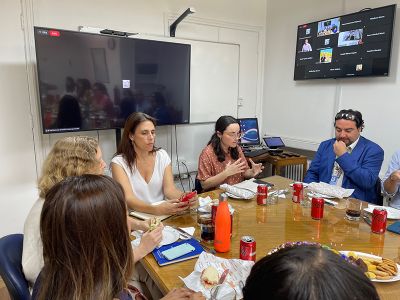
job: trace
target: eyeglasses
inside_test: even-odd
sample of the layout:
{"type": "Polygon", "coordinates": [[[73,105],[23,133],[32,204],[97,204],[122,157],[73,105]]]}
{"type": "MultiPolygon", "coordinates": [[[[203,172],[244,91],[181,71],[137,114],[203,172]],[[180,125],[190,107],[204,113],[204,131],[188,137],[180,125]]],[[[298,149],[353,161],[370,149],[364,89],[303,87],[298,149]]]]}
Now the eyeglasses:
{"type": "Polygon", "coordinates": [[[241,132],[237,133],[231,132],[230,133],[226,133],[227,135],[234,139],[237,138],[237,139],[241,139],[244,135],[245,134],[241,132]]]}
{"type": "Polygon", "coordinates": [[[350,113],[340,113],[340,112],[336,114],[335,119],[336,120],[343,119],[348,120],[352,120],[353,122],[356,118],[356,116],[354,114],[350,113]]]}

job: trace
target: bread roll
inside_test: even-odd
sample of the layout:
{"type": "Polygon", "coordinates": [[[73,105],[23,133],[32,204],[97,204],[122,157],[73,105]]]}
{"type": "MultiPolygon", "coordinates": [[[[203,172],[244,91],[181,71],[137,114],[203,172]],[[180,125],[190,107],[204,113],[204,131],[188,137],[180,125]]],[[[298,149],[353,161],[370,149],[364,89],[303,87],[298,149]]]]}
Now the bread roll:
{"type": "Polygon", "coordinates": [[[201,278],[201,283],[208,289],[209,289],[217,285],[219,280],[219,276],[218,272],[214,267],[210,266],[208,267],[202,271],[201,278]]]}

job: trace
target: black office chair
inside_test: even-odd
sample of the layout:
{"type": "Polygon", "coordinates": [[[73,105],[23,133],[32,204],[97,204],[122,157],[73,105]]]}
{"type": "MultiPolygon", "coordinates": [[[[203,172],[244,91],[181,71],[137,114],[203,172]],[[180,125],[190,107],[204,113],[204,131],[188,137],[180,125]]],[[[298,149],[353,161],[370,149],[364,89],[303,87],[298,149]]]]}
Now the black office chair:
{"type": "Polygon", "coordinates": [[[197,194],[198,194],[202,193],[203,189],[201,185],[200,180],[199,181],[196,177],[195,180],[195,186],[194,190],[198,191],[197,192],[197,194]]]}
{"type": "Polygon", "coordinates": [[[375,184],[376,200],[374,204],[382,206],[383,204],[382,184],[382,182],[379,176],[375,184]]]}
{"type": "Polygon", "coordinates": [[[31,296],[29,290],[28,282],[27,281],[22,270],[22,258],[23,238],[23,234],[13,234],[5,236],[0,239],[0,275],[2,278],[12,299],[15,300],[30,300],[31,296]]]}

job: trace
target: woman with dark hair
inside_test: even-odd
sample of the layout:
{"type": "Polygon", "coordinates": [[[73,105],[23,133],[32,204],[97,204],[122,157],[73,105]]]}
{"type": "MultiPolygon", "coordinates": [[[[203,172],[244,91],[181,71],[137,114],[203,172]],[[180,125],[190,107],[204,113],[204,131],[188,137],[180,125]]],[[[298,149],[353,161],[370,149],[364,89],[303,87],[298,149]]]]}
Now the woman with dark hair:
{"type": "MultiPolygon", "coordinates": [[[[129,235],[130,231],[124,194],[121,186],[109,177],[97,175],[85,175],[81,176],[70,177],[52,187],[46,195],[40,222],[40,229],[43,242],[43,248],[44,266],[34,286],[32,299],[51,299],[122,299],[126,300],[141,299],[146,299],[138,290],[128,284],[129,277],[133,269],[134,261],[129,235]]],[[[162,299],[203,299],[199,294],[195,294],[188,289],[183,288],[172,291],[162,299]]]]}
{"type": "Polygon", "coordinates": [[[317,244],[301,242],[283,244],[276,249],[272,251],[273,253],[261,259],[254,265],[243,289],[244,300],[256,299],[260,299],[260,295],[268,295],[268,299],[275,300],[373,300],[380,299],[374,286],[358,267],[353,265],[337,254],[332,251],[317,244]]]}
{"type": "MultiPolygon", "coordinates": [[[[170,157],[165,150],[155,147],[155,128],[156,124],[155,119],[141,112],[135,112],[129,116],[126,121],[122,137],[115,156],[112,160],[111,165],[112,175],[114,179],[122,185],[129,208],[139,211],[158,215],[175,214],[183,211],[188,208],[188,204],[179,200],[184,193],[176,188],[174,184],[170,157]],[[152,205],[150,204],[168,199],[159,205],[152,205]]],[[[192,198],[189,204],[191,205],[195,198],[192,198]]]]}
{"type": "Polygon", "coordinates": [[[215,125],[215,131],[207,145],[203,150],[199,158],[197,179],[200,180],[201,185],[204,190],[209,190],[225,183],[233,185],[249,178],[256,177],[262,170],[262,164],[255,164],[250,158],[251,168],[249,168],[245,157],[238,143],[241,137],[239,121],[231,116],[221,116],[217,121],[215,125]]]}

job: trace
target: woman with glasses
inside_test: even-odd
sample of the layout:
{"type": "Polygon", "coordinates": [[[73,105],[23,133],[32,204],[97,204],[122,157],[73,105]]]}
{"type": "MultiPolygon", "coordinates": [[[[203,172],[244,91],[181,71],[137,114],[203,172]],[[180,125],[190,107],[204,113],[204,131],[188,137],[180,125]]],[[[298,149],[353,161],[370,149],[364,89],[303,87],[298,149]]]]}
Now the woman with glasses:
{"type": "Polygon", "coordinates": [[[210,190],[224,183],[232,185],[240,182],[246,179],[257,176],[262,170],[262,164],[256,164],[250,159],[251,168],[250,168],[242,151],[238,143],[242,135],[238,120],[230,116],[221,116],[217,121],[215,125],[215,131],[207,145],[203,150],[199,158],[197,178],[200,182],[203,190],[210,190]]]}
{"type": "MultiPolygon", "coordinates": [[[[128,117],[126,121],[122,137],[115,156],[112,160],[111,165],[112,175],[115,180],[121,184],[124,190],[127,203],[129,208],[139,211],[156,215],[162,215],[175,214],[183,211],[188,208],[187,203],[183,203],[179,200],[184,193],[175,187],[173,177],[170,157],[165,150],[155,147],[155,129],[156,123],[154,118],[142,112],[135,112],[128,117]],[[152,205],[150,204],[168,199],[160,205],[152,205]]],[[[192,197],[190,204],[196,200],[192,197]]]]}

